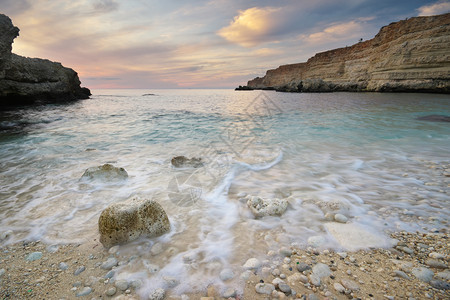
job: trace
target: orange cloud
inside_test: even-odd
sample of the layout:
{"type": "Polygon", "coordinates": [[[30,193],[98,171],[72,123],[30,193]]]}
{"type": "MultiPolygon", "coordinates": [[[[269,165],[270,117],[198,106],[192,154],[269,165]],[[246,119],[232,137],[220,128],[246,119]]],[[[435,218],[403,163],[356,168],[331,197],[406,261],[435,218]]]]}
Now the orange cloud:
{"type": "Polygon", "coordinates": [[[281,9],[269,7],[263,8],[254,7],[243,11],[239,11],[239,15],[234,18],[227,27],[220,29],[217,34],[229,41],[245,47],[252,47],[262,42],[267,35],[276,27],[276,19],[273,14],[281,9]]]}

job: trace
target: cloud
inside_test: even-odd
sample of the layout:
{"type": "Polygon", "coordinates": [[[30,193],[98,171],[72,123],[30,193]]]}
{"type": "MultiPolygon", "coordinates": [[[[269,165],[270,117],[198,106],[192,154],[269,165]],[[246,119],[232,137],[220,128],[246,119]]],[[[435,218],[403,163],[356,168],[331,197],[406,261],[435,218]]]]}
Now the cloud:
{"type": "Polygon", "coordinates": [[[418,8],[419,16],[428,16],[441,14],[448,13],[450,12],[450,2],[448,1],[439,1],[433,4],[421,6],[422,7],[418,8]]]}
{"type": "Polygon", "coordinates": [[[276,28],[277,24],[274,13],[280,10],[279,8],[267,7],[264,8],[254,7],[248,9],[239,11],[239,15],[234,18],[227,27],[220,29],[217,34],[229,41],[245,47],[252,47],[264,42],[269,34],[276,28]]]}
{"type": "Polygon", "coordinates": [[[97,0],[93,5],[94,10],[97,12],[101,13],[105,13],[117,10],[119,6],[117,2],[114,0],[97,0]]]}

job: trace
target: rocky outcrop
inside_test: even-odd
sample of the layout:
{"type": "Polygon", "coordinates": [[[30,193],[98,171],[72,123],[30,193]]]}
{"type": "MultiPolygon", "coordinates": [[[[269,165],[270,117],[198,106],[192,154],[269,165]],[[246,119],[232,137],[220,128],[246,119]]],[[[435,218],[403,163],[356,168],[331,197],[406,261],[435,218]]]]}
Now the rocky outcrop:
{"type": "Polygon", "coordinates": [[[336,49],[317,54],[306,62],[281,66],[276,69],[268,70],[264,77],[250,80],[246,88],[255,89],[275,89],[279,91],[298,92],[366,91],[385,92],[425,92],[450,93],[450,13],[437,16],[417,17],[393,23],[382,28],[373,39],[358,43],[350,47],[336,49]]]}
{"type": "Polygon", "coordinates": [[[128,174],[124,168],[116,167],[110,164],[103,164],[105,165],[94,167],[88,168],[83,174],[81,178],[83,180],[96,180],[109,182],[112,181],[117,181],[124,180],[128,178],[128,174]]]}
{"type": "Polygon", "coordinates": [[[247,200],[247,205],[253,214],[256,218],[267,216],[279,216],[283,214],[287,209],[288,203],[287,199],[267,199],[257,196],[252,196],[248,195],[244,198],[247,200]]]}
{"type": "Polygon", "coordinates": [[[160,235],[170,230],[170,224],[166,213],[163,209],[160,204],[155,201],[136,198],[132,198],[124,202],[113,204],[107,207],[101,214],[98,221],[100,236],[100,242],[107,248],[116,244],[120,244],[132,241],[142,236],[148,237],[152,237],[160,235]]]}
{"type": "Polygon", "coordinates": [[[13,40],[19,35],[19,29],[13,25],[10,18],[0,13],[0,107],[28,104],[47,102],[58,102],[79,99],[87,99],[91,94],[89,89],[80,87],[80,81],[76,72],[69,68],[64,67],[59,63],[43,59],[22,57],[15,54],[11,53],[13,40]]]}

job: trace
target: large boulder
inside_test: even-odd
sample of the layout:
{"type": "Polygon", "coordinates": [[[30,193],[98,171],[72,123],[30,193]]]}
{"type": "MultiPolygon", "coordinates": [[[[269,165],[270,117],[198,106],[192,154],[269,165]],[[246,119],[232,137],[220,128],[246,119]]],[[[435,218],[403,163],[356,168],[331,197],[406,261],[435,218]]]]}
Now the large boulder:
{"type": "Polygon", "coordinates": [[[254,196],[246,195],[247,205],[253,213],[255,217],[274,216],[279,216],[283,214],[287,209],[288,203],[287,199],[280,199],[276,198],[272,199],[266,199],[258,196],[254,196]]]}
{"type": "Polygon", "coordinates": [[[81,87],[78,75],[73,69],[67,68],[58,63],[44,59],[24,57],[11,53],[13,40],[19,35],[19,29],[14,26],[10,18],[0,13],[0,107],[50,102],[59,102],[63,101],[88,98],[91,94],[89,89],[81,87]]]}
{"type": "Polygon", "coordinates": [[[123,180],[128,178],[128,174],[124,168],[116,167],[110,164],[103,164],[105,165],[94,167],[88,168],[84,173],[81,178],[84,180],[93,180],[110,181],[114,181],[123,180]]]}
{"type": "Polygon", "coordinates": [[[160,235],[170,230],[170,223],[166,213],[159,203],[153,200],[136,198],[132,198],[126,201],[108,206],[101,214],[98,221],[100,236],[100,242],[107,248],[117,244],[127,243],[141,237],[152,237],[160,235]]]}

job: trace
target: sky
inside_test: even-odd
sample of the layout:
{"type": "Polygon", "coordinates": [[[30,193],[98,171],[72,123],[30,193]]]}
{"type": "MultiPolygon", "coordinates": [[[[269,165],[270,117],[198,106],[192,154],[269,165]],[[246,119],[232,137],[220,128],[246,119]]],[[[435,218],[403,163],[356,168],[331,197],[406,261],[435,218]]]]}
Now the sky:
{"type": "Polygon", "coordinates": [[[450,0],[429,1],[421,0],[264,0],[97,0],[0,0],[0,13],[8,15],[20,30],[20,36],[13,42],[13,52],[23,56],[44,58],[59,62],[77,71],[84,86],[94,89],[107,88],[234,88],[257,76],[263,76],[268,69],[272,69],[284,64],[303,62],[318,52],[353,45],[361,39],[372,39],[383,25],[410,17],[445,13],[450,11],[450,0]]]}

